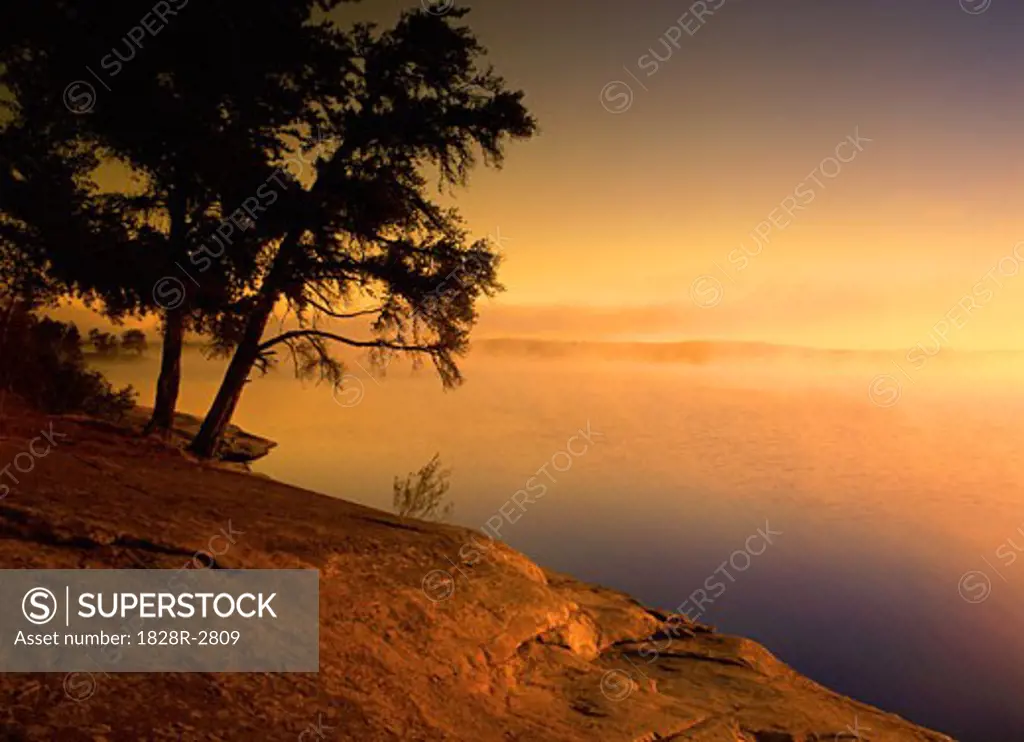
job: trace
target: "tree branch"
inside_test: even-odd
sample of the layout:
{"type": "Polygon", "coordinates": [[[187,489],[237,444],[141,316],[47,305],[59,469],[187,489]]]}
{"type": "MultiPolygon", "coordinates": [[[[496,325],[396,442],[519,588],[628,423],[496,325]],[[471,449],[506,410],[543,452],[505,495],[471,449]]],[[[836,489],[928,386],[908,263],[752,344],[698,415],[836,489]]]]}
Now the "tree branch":
{"type": "Polygon", "coordinates": [[[307,294],[303,300],[323,315],[333,318],[340,319],[350,319],[377,314],[385,310],[384,304],[375,308],[347,313],[336,311],[330,308],[331,301],[316,285],[309,285],[304,287],[311,293],[315,294],[319,301],[312,298],[307,294]]]}
{"type": "Polygon", "coordinates": [[[342,313],[334,312],[324,305],[311,299],[307,296],[305,300],[308,304],[321,313],[329,317],[339,319],[351,319],[371,315],[379,314],[384,308],[383,306],[372,309],[348,313],[342,313]]]}
{"type": "Polygon", "coordinates": [[[387,340],[363,341],[353,339],[316,329],[306,329],[287,332],[264,342],[259,346],[258,351],[262,353],[277,345],[298,338],[317,338],[331,340],[354,347],[373,348],[382,348],[400,351],[433,353],[444,350],[443,345],[412,345],[392,342],[387,340]]]}

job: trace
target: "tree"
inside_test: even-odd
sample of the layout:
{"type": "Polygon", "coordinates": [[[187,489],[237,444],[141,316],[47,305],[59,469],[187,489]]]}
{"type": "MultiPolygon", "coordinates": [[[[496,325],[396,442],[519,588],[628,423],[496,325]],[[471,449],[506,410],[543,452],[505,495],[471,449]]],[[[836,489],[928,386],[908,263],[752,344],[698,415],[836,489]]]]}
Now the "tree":
{"type": "Polygon", "coordinates": [[[124,350],[132,352],[140,356],[148,349],[148,341],[145,333],[138,329],[130,329],[123,332],[121,338],[121,346],[124,350]]]}
{"type": "Polygon", "coordinates": [[[106,357],[117,356],[120,344],[117,336],[94,328],[89,331],[88,337],[96,352],[101,356],[106,357]]]}
{"type": "MultiPolygon", "coordinates": [[[[33,305],[53,305],[60,295],[72,292],[88,300],[91,288],[102,285],[124,261],[120,249],[138,235],[133,235],[115,206],[92,193],[94,186],[90,174],[99,164],[97,154],[84,144],[71,141],[67,129],[58,134],[59,126],[41,124],[32,132],[26,128],[15,110],[11,118],[0,129],[0,294],[33,305]],[[108,266],[96,258],[105,250],[116,259],[115,266],[108,266]],[[78,280],[69,278],[73,271],[78,280]]],[[[129,299],[121,299],[119,307],[116,294],[111,292],[113,314],[123,310],[129,299]]],[[[0,114],[7,110],[0,102],[0,114]]]]}
{"type": "MultiPolygon", "coordinates": [[[[330,69],[337,81],[325,74],[322,50],[336,45],[324,23],[309,21],[314,6],[328,12],[345,0],[299,0],[262,7],[257,14],[242,0],[220,0],[195,6],[171,18],[146,13],[149,23],[163,27],[145,40],[145,51],[126,60],[109,53],[125,28],[141,31],[138,4],[128,0],[82,5],[59,0],[42,0],[20,9],[0,7],[0,86],[12,91],[10,137],[26,138],[34,150],[95,152],[130,169],[137,180],[135,191],[102,195],[92,172],[79,173],[92,207],[101,204],[120,217],[133,238],[117,252],[102,246],[103,262],[71,241],[47,241],[43,264],[58,282],[97,300],[114,316],[155,312],[162,316],[163,336],[160,373],[150,430],[170,429],[180,385],[182,349],[185,331],[214,332],[233,323],[220,316],[234,312],[256,268],[258,246],[275,232],[273,216],[229,239],[219,231],[227,219],[238,225],[236,217],[257,186],[275,172],[294,127],[303,121],[311,96],[345,83],[344,70],[330,69]],[[97,59],[117,85],[97,100],[94,85],[89,115],[74,111],[83,92],[81,83],[83,60],[97,59]]],[[[34,190],[45,196],[52,184],[44,176],[34,190]]]]}
{"type": "MultiPolygon", "coordinates": [[[[83,175],[95,166],[95,155],[88,151],[66,147],[61,151],[46,143],[46,137],[27,138],[15,126],[7,125],[0,132],[0,414],[2,418],[8,390],[13,389],[29,400],[48,409],[79,408],[105,413],[108,399],[115,399],[116,410],[132,402],[131,389],[113,393],[97,374],[85,371],[77,328],[70,325],[49,360],[38,358],[44,347],[33,334],[36,328],[45,334],[54,324],[36,323],[31,313],[36,309],[54,306],[60,296],[75,287],[50,271],[52,256],[60,252],[58,246],[74,245],[84,252],[123,244],[128,235],[119,219],[91,199],[83,175]]],[[[0,114],[5,110],[0,100],[0,114]]]]}
{"type": "Polygon", "coordinates": [[[220,329],[226,352],[234,348],[224,380],[190,450],[203,457],[213,456],[253,369],[267,369],[280,349],[288,350],[298,375],[340,385],[344,368],[331,352],[336,344],[370,349],[373,362],[385,363],[395,352],[430,358],[446,389],[462,381],[456,358],[467,350],[469,333],[476,320],[476,301],[501,289],[496,273],[499,256],[487,240],[471,241],[457,213],[429,200],[429,173],[443,192],[464,184],[477,160],[500,167],[507,140],[531,138],[537,126],[522,104],[523,93],[510,91],[491,69],[478,66],[485,52],[468,28],[456,24],[468,11],[454,10],[442,16],[420,11],[404,13],[394,29],[379,34],[374,26],[357,25],[350,34],[335,33],[330,37],[329,54],[347,74],[348,85],[319,96],[310,129],[300,140],[300,151],[307,152],[314,146],[313,127],[334,149],[315,159],[308,182],[292,184],[284,195],[285,230],[280,238],[266,242],[260,254],[263,269],[241,321],[220,329]],[[265,338],[268,322],[279,303],[285,303],[296,327],[265,338]]]}
{"type": "MultiPolygon", "coordinates": [[[[105,193],[95,179],[101,160],[97,138],[56,117],[49,119],[19,103],[23,99],[34,101],[31,95],[20,95],[11,105],[12,117],[0,133],[0,223],[6,238],[0,252],[19,265],[21,273],[43,283],[50,294],[74,294],[116,321],[128,315],[140,315],[154,309],[151,285],[163,271],[169,251],[167,234],[141,216],[134,200],[119,193],[105,193]]],[[[96,334],[89,338],[99,354],[110,355],[116,353],[117,337],[96,334]]],[[[32,293],[23,287],[18,294],[32,293]]]]}

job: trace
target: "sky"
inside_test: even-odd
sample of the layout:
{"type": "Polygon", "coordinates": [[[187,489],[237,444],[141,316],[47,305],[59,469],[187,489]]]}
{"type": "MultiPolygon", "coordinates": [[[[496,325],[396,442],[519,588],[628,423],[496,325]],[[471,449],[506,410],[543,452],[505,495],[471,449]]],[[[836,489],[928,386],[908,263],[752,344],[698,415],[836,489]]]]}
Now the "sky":
{"type": "MultiPolygon", "coordinates": [[[[1024,48],[1019,43],[1024,7],[1010,0],[707,0],[703,3],[652,1],[628,3],[587,0],[455,0],[490,53],[490,60],[513,87],[522,88],[542,131],[537,139],[511,146],[503,171],[478,171],[456,200],[474,231],[498,240],[505,255],[502,276],[508,291],[483,309],[480,334],[587,339],[735,339],[847,348],[899,348],[938,336],[949,348],[1024,348],[1017,326],[1024,313],[1024,276],[1014,250],[1024,259],[1024,222],[1018,217],[1024,183],[1021,139],[1024,48]]],[[[354,14],[388,23],[410,1],[363,2],[354,14]]]]}
{"type": "MultiPolygon", "coordinates": [[[[958,349],[1024,349],[1024,336],[1016,330],[1024,316],[1024,222],[1019,215],[1023,192],[1024,46],[1020,45],[1024,5],[1011,0],[706,0],[702,2],[571,0],[443,0],[433,8],[469,7],[467,22],[490,52],[488,59],[513,87],[526,91],[526,104],[540,123],[539,137],[510,146],[501,171],[479,168],[455,200],[475,235],[494,238],[505,256],[500,276],[508,291],[484,304],[476,337],[521,337],[584,340],[739,340],[851,349],[900,349],[923,343],[958,349]]],[[[419,0],[366,0],[339,10],[340,21],[373,20],[389,26],[403,9],[419,7],[419,0]]]]}

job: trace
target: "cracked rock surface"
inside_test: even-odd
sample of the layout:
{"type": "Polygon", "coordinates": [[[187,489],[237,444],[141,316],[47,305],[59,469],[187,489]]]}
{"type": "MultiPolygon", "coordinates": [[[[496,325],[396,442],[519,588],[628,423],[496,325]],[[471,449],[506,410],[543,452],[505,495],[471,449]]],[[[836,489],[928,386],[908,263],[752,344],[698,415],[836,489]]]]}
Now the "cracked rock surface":
{"type": "MultiPolygon", "coordinates": [[[[642,606],[628,596],[544,570],[510,548],[475,534],[475,544],[488,547],[472,564],[459,562],[460,551],[474,533],[465,529],[410,520],[218,466],[201,464],[159,442],[76,420],[54,419],[58,444],[0,502],[0,565],[4,568],[182,568],[314,568],[320,570],[320,672],[316,674],[0,674],[0,740],[301,740],[529,742],[688,740],[694,742],[812,742],[855,740],[939,742],[950,739],[832,692],[789,669],[761,645],[642,606]]],[[[0,467],[9,463],[50,420],[21,408],[6,420],[0,440],[0,467]]]]}

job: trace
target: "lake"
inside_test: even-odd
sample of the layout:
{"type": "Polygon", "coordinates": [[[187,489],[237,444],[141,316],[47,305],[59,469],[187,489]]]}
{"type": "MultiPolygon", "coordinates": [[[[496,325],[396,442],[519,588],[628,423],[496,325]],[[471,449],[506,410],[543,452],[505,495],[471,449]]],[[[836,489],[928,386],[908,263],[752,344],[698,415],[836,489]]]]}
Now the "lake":
{"type": "MultiPolygon", "coordinates": [[[[546,567],[628,592],[649,605],[679,610],[728,632],[755,638],[800,672],[836,690],[969,742],[1018,739],[1024,729],[1024,638],[1018,630],[1024,611],[1024,473],[1019,432],[1024,413],[1024,357],[1017,354],[943,354],[912,370],[901,353],[845,353],[722,347],[690,358],[613,346],[595,353],[584,346],[566,346],[554,352],[513,343],[484,343],[465,361],[466,385],[446,394],[432,373],[397,364],[377,379],[352,359],[349,389],[340,393],[299,383],[284,369],[249,385],[234,422],[281,445],[255,469],[286,482],[389,510],[393,477],[418,469],[437,451],[452,472],[453,522],[478,528],[490,522],[504,540],[546,567]],[[518,490],[545,485],[544,497],[511,499],[518,490]]],[[[223,365],[189,352],[180,409],[201,412],[214,393],[223,365]]],[[[150,404],[157,360],[103,366],[113,381],[135,383],[150,404]]]]}

